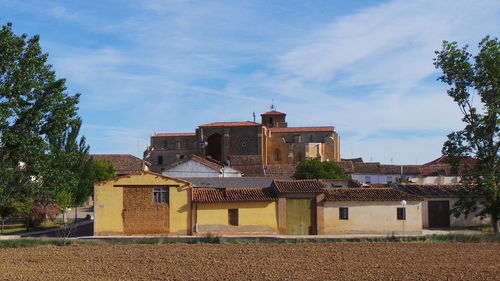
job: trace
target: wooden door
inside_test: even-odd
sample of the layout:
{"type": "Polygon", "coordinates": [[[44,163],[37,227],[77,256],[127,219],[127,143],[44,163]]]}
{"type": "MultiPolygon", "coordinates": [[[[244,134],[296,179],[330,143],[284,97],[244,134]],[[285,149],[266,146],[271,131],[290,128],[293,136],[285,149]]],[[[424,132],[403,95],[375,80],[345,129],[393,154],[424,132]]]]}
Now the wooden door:
{"type": "Polygon", "coordinates": [[[312,220],[312,216],[314,212],[312,210],[312,199],[290,199],[286,198],[286,220],[287,234],[292,235],[306,235],[311,234],[313,225],[312,220]]]}
{"type": "Polygon", "coordinates": [[[428,201],[428,220],[429,228],[450,227],[449,201],[428,201]]]}

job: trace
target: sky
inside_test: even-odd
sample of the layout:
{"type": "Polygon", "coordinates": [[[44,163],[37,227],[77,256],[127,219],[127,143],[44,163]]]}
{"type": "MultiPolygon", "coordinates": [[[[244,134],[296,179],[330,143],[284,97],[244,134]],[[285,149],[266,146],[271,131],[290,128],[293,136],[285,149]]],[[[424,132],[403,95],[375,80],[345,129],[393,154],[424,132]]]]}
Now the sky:
{"type": "Polygon", "coordinates": [[[0,25],[11,21],[16,34],[40,35],[42,47],[58,77],[67,79],[68,94],[81,93],[79,114],[83,120],[82,132],[91,148],[91,153],[129,153],[140,157],[149,144],[151,135],[158,132],[193,132],[198,125],[221,121],[252,121],[254,111],[258,118],[274,104],[277,110],[286,113],[289,126],[334,126],[341,137],[341,158],[363,157],[364,161],[374,161],[390,164],[422,164],[439,157],[447,134],[462,127],[460,111],[446,93],[447,85],[437,80],[440,71],[433,66],[434,51],[441,49],[442,40],[457,41],[461,46],[468,44],[472,52],[477,51],[477,43],[486,35],[500,37],[500,3],[496,0],[413,0],[378,1],[268,0],[239,1],[221,0],[184,0],[18,1],[0,0],[0,25]]]}

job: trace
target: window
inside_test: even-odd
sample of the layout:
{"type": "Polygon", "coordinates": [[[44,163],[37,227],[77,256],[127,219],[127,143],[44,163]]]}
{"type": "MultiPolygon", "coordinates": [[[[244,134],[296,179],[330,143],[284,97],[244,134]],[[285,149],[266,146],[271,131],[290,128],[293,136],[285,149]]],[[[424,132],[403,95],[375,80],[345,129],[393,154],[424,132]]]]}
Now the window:
{"type": "Polygon", "coordinates": [[[238,226],[239,223],[238,218],[238,209],[229,209],[228,212],[228,221],[229,225],[236,226],[238,226]]]}
{"type": "Polygon", "coordinates": [[[281,153],[279,149],[277,149],[275,150],[274,159],[276,161],[281,161],[281,153]]]}
{"type": "Polygon", "coordinates": [[[370,184],[371,182],[370,176],[365,176],[365,183],[370,184]]]}
{"type": "Polygon", "coordinates": [[[406,220],[406,208],[397,208],[397,220],[406,220]]]}
{"type": "Polygon", "coordinates": [[[346,207],[343,207],[339,208],[339,220],[348,220],[348,208],[346,207]]]}
{"type": "Polygon", "coordinates": [[[158,165],[162,165],[163,163],[163,156],[159,155],[157,161],[158,159],[157,163],[158,161],[158,165]]]}
{"type": "Polygon", "coordinates": [[[156,203],[163,203],[168,204],[169,202],[169,197],[168,188],[154,188],[153,191],[153,202],[156,203]]]}

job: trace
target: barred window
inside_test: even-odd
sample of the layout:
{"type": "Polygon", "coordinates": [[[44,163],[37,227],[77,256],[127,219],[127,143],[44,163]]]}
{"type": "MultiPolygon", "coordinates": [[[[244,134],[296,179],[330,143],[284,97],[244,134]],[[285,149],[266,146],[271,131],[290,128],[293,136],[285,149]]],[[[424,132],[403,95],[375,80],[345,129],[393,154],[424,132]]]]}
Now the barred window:
{"type": "Polygon", "coordinates": [[[163,203],[168,204],[169,202],[169,192],[168,188],[154,188],[153,191],[153,202],[156,203],[163,203]]]}

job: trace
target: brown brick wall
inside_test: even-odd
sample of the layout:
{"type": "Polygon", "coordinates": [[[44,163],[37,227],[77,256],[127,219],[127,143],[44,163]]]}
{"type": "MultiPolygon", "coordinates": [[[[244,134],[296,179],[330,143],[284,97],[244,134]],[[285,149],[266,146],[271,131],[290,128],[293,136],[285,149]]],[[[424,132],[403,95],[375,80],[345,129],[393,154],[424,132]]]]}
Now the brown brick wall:
{"type": "Polygon", "coordinates": [[[125,187],[123,193],[123,204],[124,208],[123,213],[124,233],[127,235],[150,234],[169,234],[169,208],[167,204],[153,203],[153,188],[125,187]]]}

